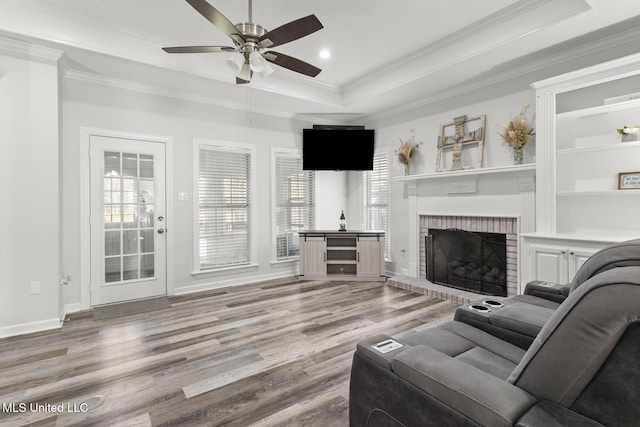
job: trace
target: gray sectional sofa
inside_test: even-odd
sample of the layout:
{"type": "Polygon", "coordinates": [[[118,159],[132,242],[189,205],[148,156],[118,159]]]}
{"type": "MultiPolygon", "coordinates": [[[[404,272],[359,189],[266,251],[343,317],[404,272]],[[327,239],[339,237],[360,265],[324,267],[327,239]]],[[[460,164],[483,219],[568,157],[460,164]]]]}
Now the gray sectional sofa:
{"type": "Polygon", "coordinates": [[[463,315],[456,315],[457,320],[398,339],[379,335],[362,340],[358,345],[353,359],[350,388],[350,425],[355,426],[518,426],[522,427],[585,426],[640,426],[640,255],[640,239],[605,249],[588,260],[569,287],[531,285],[527,294],[505,300],[502,307],[489,306],[494,315],[507,308],[500,317],[481,321],[494,327],[483,329],[463,315]],[[527,317],[536,317],[544,322],[538,333],[534,327],[517,325],[524,310],[527,317]],[[527,345],[520,335],[535,335],[527,345]],[[510,312],[507,307],[517,304],[527,304],[510,312]],[[394,349],[394,340],[403,347],[394,349]],[[618,254],[627,253],[625,261],[618,254]],[[546,293],[557,296],[548,299],[546,293]]]}

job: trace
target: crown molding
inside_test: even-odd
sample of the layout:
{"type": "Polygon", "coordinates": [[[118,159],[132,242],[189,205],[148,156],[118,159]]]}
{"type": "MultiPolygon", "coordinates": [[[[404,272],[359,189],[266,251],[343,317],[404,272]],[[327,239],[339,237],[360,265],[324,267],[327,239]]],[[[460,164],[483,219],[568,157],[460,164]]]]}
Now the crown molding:
{"type": "Polygon", "coordinates": [[[250,105],[245,102],[239,102],[227,101],[217,97],[174,90],[168,90],[158,86],[90,73],[71,69],[64,74],[65,78],[82,82],[141,93],[151,95],[175,99],[190,102],[246,112],[262,114],[268,116],[290,119],[294,117],[293,113],[257,107],[250,105]]]}
{"type": "Polygon", "coordinates": [[[58,61],[64,56],[64,51],[16,40],[0,36],[0,52],[11,55],[18,56],[23,58],[53,65],[57,65],[58,61]]]}
{"type": "Polygon", "coordinates": [[[552,3],[552,0],[523,0],[496,12],[481,21],[436,41],[413,55],[349,83],[343,87],[347,104],[354,103],[363,96],[369,97],[373,94],[383,94],[417,82],[435,73],[458,66],[470,58],[488,54],[492,51],[534,33],[554,25],[591,9],[586,0],[568,0],[558,7],[558,2],[552,3]],[[494,37],[496,33],[504,36],[494,37]]]}
{"type": "MultiPolygon", "coordinates": [[[[494,85],[509,79],[515,78],[546,69],[560,66],[586,57],[590,57],[600,52],[605,51],[627,44],[640,42],[640,26],[632,25],[627,29],[608,36],[598,37],[594,40],[587,40],[579,46],[566,49],[553,53],[548,53],[553,47],[534,53],[540,57],[508,68],[502,71],[494,71],[488,76],[457,86],[453,89],[441,92],[435,95],[376,113],[363,115],[363,119],[367,121],[379,120],[424,107],[473,91],[494,85]]],[[[625,61],[625,57],[620,60],[625,61]]]]}

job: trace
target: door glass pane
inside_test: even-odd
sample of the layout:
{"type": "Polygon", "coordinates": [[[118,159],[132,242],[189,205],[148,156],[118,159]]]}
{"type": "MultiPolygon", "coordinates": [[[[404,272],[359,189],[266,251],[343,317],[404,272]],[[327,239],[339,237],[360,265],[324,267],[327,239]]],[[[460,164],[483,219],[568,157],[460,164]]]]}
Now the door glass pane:
{"type": "Polygon", "coordinates": [[[153,155],[130,153],[104,152],[103,200],[104,222],[104,247],[105,283],[133,280],[155,276],[154,240],[156,236],[154,226],[155,205],[154,161],[153,155]]]}
{"type": "Polygon", "coordinates": [[[121,228],[121,221],[120,206],[116,206],[110,205],[109,206],[105,205],[104,208],[104,218],[105,228],[108,229],[121,228]]]}
{"type": "Polygon", "coordinates": [[[138,163],[137,154],[123,153],[122,156],[122,175],[125,177],[138,177],[138,163]]]}
{"type": "Polygon", "coordinates": [[[141,255],[141,263],[140,274],[142,278],[154,277],[154,257],[153,253],[148,255],[141,255]]]}
{"type": "Polygon", "coordinates": [[[112,152],[105,152],[104,156],[105,164],[105,176],[112,177],[117,177],[121,176],[120,153],[112,152]]]}
{"type": "Polygon", "coordinates": [[[138,254],[138,230],[127,230],[123,232],[123,254],[138,254]]]}
{"type": "Polygon", "coordinates": [[[127,256],[123,257],[123,280],[133,280],[139,278],[138,271],[138,254],[133,256],[127,256]]]}
{"type": "Polygon", "coordinates": [[[123,228],[136,228],[138,225],[137,221],[138,215],[137,213],[138,209],[138,205],[122,205],[123,213],[123,228]]]}
{"type": "Polygon", "coordinates": [[[105,258],[105,283],[113,282],[117,282],[121,281],[121,257],[116,257],[114,258],[105,258]]]}
{"type": "Polygon", "coordinates": [[[153,169],[154,166],[153,161],[153,155],[148,155],[140,154],[140,178],[154,178],[153,169]]]}
{"type": "Polygon", "coordinates": [[[140,249],[141,253],[154,253],[154,230],[152,229],[150,230],[141,230],[140,245],[140,249]]]}
{"type": "Polygon", "coordinates": [[[120,255],[120,233],[119,229],[118,231],[109,231],[105,232],[105,256],[111,256],[120,255]]]}

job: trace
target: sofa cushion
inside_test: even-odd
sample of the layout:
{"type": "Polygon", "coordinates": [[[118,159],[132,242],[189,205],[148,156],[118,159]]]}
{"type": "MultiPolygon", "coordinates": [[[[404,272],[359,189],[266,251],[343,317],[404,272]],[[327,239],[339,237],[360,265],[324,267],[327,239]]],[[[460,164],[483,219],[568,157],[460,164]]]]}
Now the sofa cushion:
{"type": "Polygon", "coordinates": [[[517,302],[503,307],[490,316],[490,322],[495,325],[501,328],[521,333],[528,336],[533,337],[537,336],[541,329],[554,312],[554,310],[541,306],[517,302]]]}
{"type": "Polygon", "coordinates": [[[526,352],[522,349],[471,326],[461,322],[451,321],[434,328],[402,337],[402,342],[411,346],[427,346],[450,357],[456,358],[469,365],[475,367],[499,378],[505,381],[526,352]]]}

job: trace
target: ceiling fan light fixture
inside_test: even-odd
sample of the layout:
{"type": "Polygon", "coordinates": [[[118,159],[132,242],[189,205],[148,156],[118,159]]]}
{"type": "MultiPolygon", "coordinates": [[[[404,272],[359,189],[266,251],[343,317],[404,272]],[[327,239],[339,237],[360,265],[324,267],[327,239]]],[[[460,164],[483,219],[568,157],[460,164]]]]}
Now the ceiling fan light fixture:
{"type": "Polygon", "coordinates": [[[245,61],[244,55],[238,52],[237,52],[233,54],[232,54],[230,58],[227,60],[227,63],[232,70],[236,74],[240,72],[245,61]]]}
{"type": "Polygon", "coordinates": [[[263,79],[264,78],[268,76],[274,72],[274,69],[267,63],[266,62],[264,70],[261,73],[260,71],[260,75],[263,79]]]}
{"type": "Polygon", "coordinates": [[[266,60],[259,51],[255,50],[249,54],[249,61],[251,70],[258,73],[262,72],[266,69],[267,65],[267,61],[266,60]]]}

